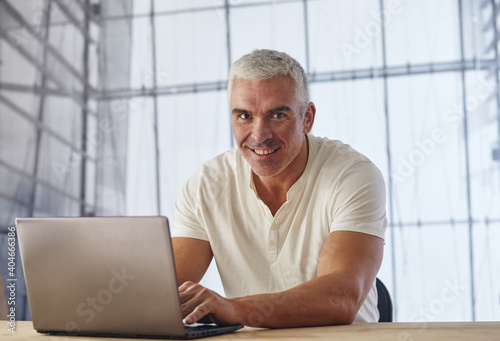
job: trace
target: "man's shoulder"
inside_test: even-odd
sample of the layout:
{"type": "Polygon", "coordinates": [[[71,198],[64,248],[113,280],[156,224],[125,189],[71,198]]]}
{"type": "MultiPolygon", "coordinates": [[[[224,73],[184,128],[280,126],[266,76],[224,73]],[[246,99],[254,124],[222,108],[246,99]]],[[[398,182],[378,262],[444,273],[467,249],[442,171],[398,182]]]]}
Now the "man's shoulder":
{"type": "Polygon", "coordinates": [[[382,174],[375,164],[367,157],[353,148],[349,145],[337,140],[332,140],[325,138],[312,137],[310,139],[314,145],[315,151],[314,160],[311,166],[310,176],[314,179],[318,185],[329,189],[329,185],[334,186],[350,183],[363,183],[367,181],[383,182],[382,174]]]}
{"type": "Polygon", "coordinates": [[[245,161],[237,149],[233,149],[225,152],[203,163],[196,172],[192,176],[202,182],[215,182],[224,180],[225,181],[229,180],[231,177],[235,177],[244,173],[245,173],[245,161]]]}
{"type": "Polygon", "coordinates": [[[231,171],[238,168],[242,166],[242,157],[237,149],[232,149],[218,155],[207,161],[202,164],[200,168],[201,170],[222,171],[231,171]]]}
{"type": "Polygon", "coordinates": [[[196,172],[191,175],[185,184],[185,189],[191,198],[195,197],[203,200],[204,202],[209,201],[216,200],[229,191],[233,190],[233,186],[238,186],[239,181],[247,173],[244,168],[237,150],[230,150],[219,155],[203,163],[196,172]],[[196,195],[193,193],[199,193],[196,195]]]}
{"type": "Polygon", "coordinates": [[[311,148],[315,150],[315,156],[316,162],[320,163],[323,166],[332,166],[339,167],[352,165],[361,162],[366,162],[371,163],[371,161],[364,155],[349,145],[338,140],[332,140],[328,138],[309,135],[311,146],[311,148]]]}

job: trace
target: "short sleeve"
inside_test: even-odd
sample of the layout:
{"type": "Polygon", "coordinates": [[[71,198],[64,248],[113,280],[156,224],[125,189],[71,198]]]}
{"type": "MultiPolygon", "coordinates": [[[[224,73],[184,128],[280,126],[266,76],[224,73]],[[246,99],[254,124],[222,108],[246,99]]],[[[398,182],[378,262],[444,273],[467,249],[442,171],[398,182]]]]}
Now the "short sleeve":
{"type": "Polygon", "coordinates": [[[352,231],[370,234],[384,239],[385,232],[387,225],[386,212],[385,208],[386,202],[385,184],[381,173],[369,160],[356,163],[348,168],[341,174],[336,186],[333,197],[333,220],[330,226],[330,232],[343,230],[346,231],[352,231]]]}
{"type": "Polygon", "coordinates": [[[208,241],[208,236],[206,231],[200,222],[199,213],[199,200],[200,196],[197,189],[199,188],[199,172],[196,172],[188,181],[185,185],[175,201],[175,205],[173,217],[173,222],[171,228],[171,237],[186,237],[208,241]]]}

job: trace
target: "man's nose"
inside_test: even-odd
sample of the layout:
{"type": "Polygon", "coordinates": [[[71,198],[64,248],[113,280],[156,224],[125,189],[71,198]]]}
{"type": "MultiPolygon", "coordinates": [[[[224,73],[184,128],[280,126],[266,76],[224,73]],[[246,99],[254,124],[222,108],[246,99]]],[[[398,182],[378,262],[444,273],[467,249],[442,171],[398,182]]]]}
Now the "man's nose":
{"type": "Polygon", "coordinates": [[[252,136],[256,143],[263,143],[267,140],[272,138],[272,131],[270,123],[265,120],[261,119],[254,120],[254,124],[252,128],[252,136]]]}

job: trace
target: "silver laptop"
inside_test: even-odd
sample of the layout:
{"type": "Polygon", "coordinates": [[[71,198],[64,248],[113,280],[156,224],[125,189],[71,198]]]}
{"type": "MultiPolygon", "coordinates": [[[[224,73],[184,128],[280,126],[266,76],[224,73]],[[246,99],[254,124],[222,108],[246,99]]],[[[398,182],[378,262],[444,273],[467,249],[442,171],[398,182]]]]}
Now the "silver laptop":
{"type": "Polygon", "coordinates": [[[175,267],[167,217],[79,217],[75,218],[17,218],[16,222],[21,256],[34,328],[41,333],[72,335],[89,335],[152,338],[193,338],[223,334],[239,329],[242,325],[230,326],[200,325],[191,328],[184,325],[180,306],[175,267]]]}

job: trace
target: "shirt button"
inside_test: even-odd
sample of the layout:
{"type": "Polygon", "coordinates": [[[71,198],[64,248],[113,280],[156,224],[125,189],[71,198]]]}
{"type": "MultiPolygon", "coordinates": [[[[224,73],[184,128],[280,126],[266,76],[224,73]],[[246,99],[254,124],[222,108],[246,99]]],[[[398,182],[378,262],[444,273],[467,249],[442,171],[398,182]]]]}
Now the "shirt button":
{"type": "Polygon", "coordinates": [[[272,239],[269,243],[270,246],[275,246],[275,243],[272,239]]]}

